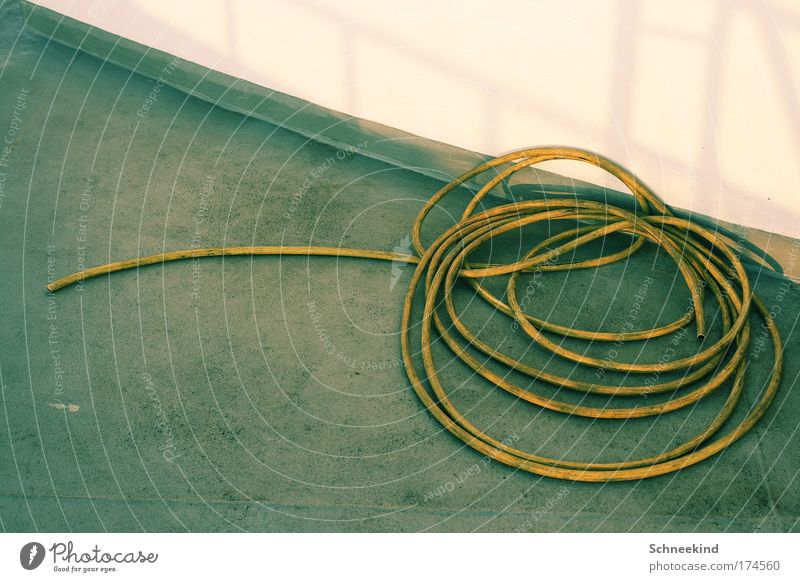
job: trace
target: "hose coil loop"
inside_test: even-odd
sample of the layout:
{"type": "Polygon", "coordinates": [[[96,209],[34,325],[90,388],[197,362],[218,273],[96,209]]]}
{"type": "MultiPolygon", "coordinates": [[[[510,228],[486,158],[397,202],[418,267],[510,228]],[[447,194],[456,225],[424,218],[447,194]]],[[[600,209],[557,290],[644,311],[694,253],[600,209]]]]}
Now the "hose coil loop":
{"type": "Polygon", "coordinates": [[[649,188],[623,167],[595,153],[573,148],[554,147],[521,150],[486,162],[446,185],[429,200],[417,217],[411,236],[420,258],[405,299],[402,323],[402,351],[407,374],[418,397],[444,428],[478,452],[513,467],[539,475],[577,481],[601,482],[639,479],[669,473],[698,462],[722,450],[745,434],[765,413],[779,386],[782,366],[781,339],[774,321],[751,287],[739,255],[743,253],[755,261],[761,259],[726,236],[674,215],[649,188]],[[458,411],[441,382],[433,354],[434,331],[460,360],[495,386],[537,406],[571,415],[602,419],[625,419],[658,415],[692,405],[733,377],[730,393],[716,417],[702,432],[655,456],[617,462],[599,463],[550,458],[519,450],[484,433],[458,411]],[[658,245],[673,259],[691,294],[693,308],[680,319],[658,328],[617,333],[570,329],[524,313],[515,290],[521,273],[537,269],[551,271],[595,268],[625,259],[648,241],[658,245]],[[458,279],[467,279],[479,297],[514,320],[531,341],[561,357],[586,366],[634,374],[686,370],[679,379],[639,386],[606,385],[558,376],[517,360],[480,340],[459,318],[451,293],[458,279]],[[510,203],[475,213],[479,203],[493,188],[522,169],[547,160],[577,160],[597,166],[622,181],[637,200],[636,213],[605,203],[564,197],[510,203]],[[723,329],[721,338],[695,355],[668,362],[642,363],[601,360],[564,348],[541,332],[591,341],[619,341],[646,340],[672,333],[694,321],[699,340],[705,340],[706,326],[703,309],[704,289],[710,290],[720,308],[723,329]],[[750,338],[749,314],[752,307],[763,317],[773,344],[775,359],[771,377],[757,404],[740,424],[719,438],[713,438],[730,418],[741,397],[747,364],[745,356],[750,338]],[[511,382],[506,375],[496,374],[472,355],[471,349],[525,376],[576,391],[615,396],[636,396],[675,391],[699,383],[687,393],[656,405],[594,408],[546,398],[511,382]],[[469,255],[498,236],[537,222],[562,220],[582,223],[535,244],[522,259],[506,264],[476,265],[468,263],[469,255]],[[421,240],[422,226],[429,212],[449,193],[468,180],[486,172],[495,174],[470,201],[460,220],[426,247],[421,240]],[[619,232],[631,235],[633,242],[623,250],[595,259],[555,264],[551,260],[594,240],[619,232]],[[422,357],[422,366],[413,361],[411,338],[413,306],[416,300],[423,302],[418,350],[422,357]],[[506,304],[481,285],[485,278],[508,275],[506,304]]]}

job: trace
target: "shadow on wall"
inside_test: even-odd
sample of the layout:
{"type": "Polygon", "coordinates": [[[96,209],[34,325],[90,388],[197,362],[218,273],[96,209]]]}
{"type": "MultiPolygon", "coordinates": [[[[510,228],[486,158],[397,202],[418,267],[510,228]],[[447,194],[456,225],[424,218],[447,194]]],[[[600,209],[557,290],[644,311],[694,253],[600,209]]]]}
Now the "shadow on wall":
{"type": "MultiPolygon", "coordinates": [[[[800,181],[800,101],[798,97],[799,62],[789,56],[800,52],[800,6],[787,0],[700,3],[688,1],[620,0],[613,4],[588,1],[523,5],[487,12],[485,2],[471,0],[428,3],[423,0],[375,3],[290,1],[267,5],[252,2],[160,3],[143,0],[121,0],[76,8],[61,0],[39,0],[43,4],[122,35],[232,75],[340,111],[475,151],[496,154],[531,145],[565,144],[597,150],[634,170],[672,205],[761,229],[800,238],[800,199],[793,190],[800,181]]],[[[617,189],[621,185],[577,165],[553,163],[548,168],[617,189]]]]}

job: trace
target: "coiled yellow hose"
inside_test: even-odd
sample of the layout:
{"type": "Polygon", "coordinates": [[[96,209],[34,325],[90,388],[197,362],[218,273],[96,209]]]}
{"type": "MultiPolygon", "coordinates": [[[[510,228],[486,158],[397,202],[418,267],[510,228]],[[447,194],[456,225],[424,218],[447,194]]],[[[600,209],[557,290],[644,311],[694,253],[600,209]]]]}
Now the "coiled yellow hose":
{"type": "Polygon", "coordinates": [[[187,258],[240,255],[288,255],[354,257],[417,264],[405,298],[401,326],[402,355],[408,377],[421,402],[449,432],[479,452],[508,465],[543,476],[578,481],[602,482],[639,479],[665,474],[702,461],[738,440],[764,415],[780,384],[783,356],[780,334],[766,307],[753,292],[739,256],[765,264],[761,257],[724,235],[674,215],[651,190],[626,169],[595,153],[575,148],[551,147],[520,150],[488,161],[446,185],[427,201],[413,225],[412,238],[417,256],[382,251],[310,246],[260,246],[180,250],[108,264],[69,275],[47,286],[52,292],[79,281],[120,270],[187,258]],[[692,405],[733,377],[730,392],[718,414],[705,429],[670,450],[648,458],[605,463],[574,461],[544,457],[514,448],[482,432],[457,410],[440,380],[431,347],[435,334],[471,369],[499,388],[538,406],[571,415],[608,419],[623,419],[658,415],[692,405]],[[618,333],[568,328],[525,314],[517,298],[516,287],[521,272],[594,268],[626,259],[647,241],[657,244],[673,259],[691,294],[693,309],[675,322],[656,328],[618,333]],[[563,358],[584,365],[634,374],[686,370],[680,379],[642,386],[613,386],[558,376],[510,357],[476,337],[458,316],[451,292],[458,279],[468,281],[478,295],[501,312],[514,319],[530,340],[563,358]],[[492,189],[522,169],[546,160],[578,160],[602,168],[623,182],[637,200],[636,212],[605,203],[571,198],[552,198],[510,203],[475,213],[477,206],[492,189]],[[642,363],[601,360],[567,349],[549,339],[542,332],[591,341],[633,341],[665,336],[694,322],[698,339],[705,338],[706,326],[703,310],[704,288],[710,291],[719,305],[723,327],[721,339],[692,356],[668,362],[642,363]],[[672,392],[696,383],[701,384],[686,393],[655,405],[597,408],[572,404],[539,395],[492,371],[467,351],[469,347],[522,374],[559,386],[587,393],[627,396],[672,392]],[[764,320],[773,345],[774,361],[769,382],[744,420],[721,436],[715,436],[731,417],[741,397],[747,365],[745,356],[750,338],[749,314],[753,306],[764,320]],[[498,236],[540,221],[579,220],[581,224],[536,243],[522,259],[506,264],[472,264],[469,255],[498,236]],[[427,246],[421,240],[422,226],[429,212],[454,188],[486,171],[494,174],[468,204],[460,221],[427,246]],[[595,259],[553,264],[553,258],[615,232],[632,235],[632,242],[626,249],[595,259]],[[480,284],[483,278],[508,275],[506,304],[480,284]],[[412,349],[411,328],[418,324],[421,334],[419,347],[412,349]],[[421,321],[412,321],[414,303],[423,301],[421,321]],[[415,351],[422,354],[421,366],[411,357],[415,351]]]}

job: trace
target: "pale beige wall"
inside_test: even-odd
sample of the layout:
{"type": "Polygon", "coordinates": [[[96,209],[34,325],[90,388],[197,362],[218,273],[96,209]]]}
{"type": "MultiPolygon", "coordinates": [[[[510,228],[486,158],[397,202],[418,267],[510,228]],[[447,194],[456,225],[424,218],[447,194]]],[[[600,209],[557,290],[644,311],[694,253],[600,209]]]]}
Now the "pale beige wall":
{"type": "MultiPolygon", "coordinates": [[[[764,230],[800,237],[800,4],[799,0],[739,1],[657,0],[498,2],[467,0],[429,0],[304,2],[296,0],[246,1],[36,0],[40,4],[121,35],[230,74],[364,118],[477,151],[499,153],[529,145],[566,144],[595,149],[633,169],[671,204],[764,230]]],[[[592,177],[571,166],[554,169],[584,177],[592,177]]]]}

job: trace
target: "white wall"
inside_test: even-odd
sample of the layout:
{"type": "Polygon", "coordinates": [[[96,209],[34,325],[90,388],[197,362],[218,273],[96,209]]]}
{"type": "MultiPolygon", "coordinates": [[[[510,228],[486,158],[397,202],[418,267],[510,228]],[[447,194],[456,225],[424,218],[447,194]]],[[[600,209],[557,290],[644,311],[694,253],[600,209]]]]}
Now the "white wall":
{"type": "MultiPolygon", "coordinates": [[[[265,1],[36,0],[43,5],[109,31],[221,71],[345,112],[479,152],[498,154],[519,147],[546,144],[566,144],[595,149],[631,168],[673,205],[761,229],[800,237],[800,5],[797,0],[746,1],[654,0],[505,2],[481,0],[265,1]]],[[[590,178],[578,168],[548,165],[549,169],[590,178]]]]}

